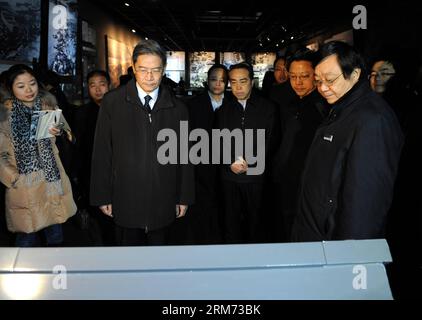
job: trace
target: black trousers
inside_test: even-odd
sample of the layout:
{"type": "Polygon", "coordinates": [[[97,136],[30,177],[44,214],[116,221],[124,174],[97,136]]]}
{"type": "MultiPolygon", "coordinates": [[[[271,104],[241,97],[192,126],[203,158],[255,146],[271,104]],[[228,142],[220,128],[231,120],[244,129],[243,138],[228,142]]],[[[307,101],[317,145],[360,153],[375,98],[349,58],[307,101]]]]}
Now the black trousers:
{"type": "Polygon", "coordinates": [[[224,213],[224,239],[227,244],[242,243],[258,243],[263,241],[263,235],[261,213],[263,193],[263,183],[238,183],[230,181],[223,181],[224,213]]]}
{"type": "Polygon", "coordinates": [[[208,203],[199,201],[199,202],[189,207],[185,216],[175,220],[171,227],[170,236],[170,244],[177,245],[196,245],[217,244],[221,244],[222,240],[220,218],[221,209],[219,207],[217,203],[208,203]]]}
{"type": "Polygon", "coordinates": [[[265,222],[269,227],[271,238],[271,242],[289,242],[291,237],[291,232],[297,210],[297,192],[292,182],[290,187],[279,183],[271,182],[268,191],[268,199],[265,201],[268,207],[268,221],[265,222]]]}
{"type": "Polygon", "coordinates": [[[149,230],[145,233],[145,229],[139,228],[128,228],[116,225],[116,239],[117,245],[122,246],[153,246],[168,245],[168,231],[169,227],[166,227],[154,230],[149,230]]]}
{"type": "Polygon", "coordinates": [[[91,219],[89,229],[88,227],[88,232],[93,245],[104,246],[115,246],[115,225],[112,219],[104,214],[98,207],[89,206],[87,210],[88,210],[91,219]]]}

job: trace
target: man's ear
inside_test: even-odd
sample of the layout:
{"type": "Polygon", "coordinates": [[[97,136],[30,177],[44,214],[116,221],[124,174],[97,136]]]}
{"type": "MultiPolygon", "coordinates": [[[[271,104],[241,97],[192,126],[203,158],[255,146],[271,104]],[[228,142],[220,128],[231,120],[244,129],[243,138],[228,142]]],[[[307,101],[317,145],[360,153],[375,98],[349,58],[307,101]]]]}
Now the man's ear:
{"type": "Polygon", "coordinates": [[[360,78],[361,73],[361,69],[359,68],[355,68],[352,73],[353,80],[357,80],[356,81],[360,78]]]}

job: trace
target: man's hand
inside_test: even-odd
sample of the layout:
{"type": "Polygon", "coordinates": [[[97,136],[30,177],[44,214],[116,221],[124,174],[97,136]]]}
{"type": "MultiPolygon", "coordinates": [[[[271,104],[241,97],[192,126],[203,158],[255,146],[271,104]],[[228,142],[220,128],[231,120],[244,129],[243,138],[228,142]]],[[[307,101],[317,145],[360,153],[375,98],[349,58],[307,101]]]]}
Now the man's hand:
{"type": "Polygon", "coordinates": [[[180,204],[176,205],[176,218],[179,218],[185,216],[186,212],[186,211],[188,207],[187,205],[180,205],[182,204],[178,205],[180,204]]]}
{"type": "Polygon", "coordinates": [[[110,217],[113,217],[112,212],[112,204],[107,204],[109,205],[104,205],[99,207],[102,212],[106,215],[110,217]]]}
{"type": "Polygon", "coordinates": [[[232,163],[230,167],[233,173],[238,174],[240,174],[246,172],[248,168],[248,165],[246,161],[241,156],[233,163],[232,163]]]}

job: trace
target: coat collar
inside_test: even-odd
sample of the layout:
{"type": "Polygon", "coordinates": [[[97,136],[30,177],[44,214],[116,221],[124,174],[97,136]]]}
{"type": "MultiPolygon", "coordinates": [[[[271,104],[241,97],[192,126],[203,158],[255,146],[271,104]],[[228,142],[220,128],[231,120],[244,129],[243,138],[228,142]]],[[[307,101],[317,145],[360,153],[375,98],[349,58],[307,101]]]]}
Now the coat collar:
{"type": "Polygon", "coordinates": [[[339,118],[340,116],[344,116],[351,112],[354,108],[353,103],[367,94],[372,91],[371,90],[367,81],[359,80],[348,92],[335,103],[333,104],[328,117],[328,122],[334,121],[335,118],[339,118]]]}
{"type": "MultiPolygon", "coordinates": [[[[250,97],[247,99],[246,104],[246,109],[253,107],[258,107],[259,105],[260,97],[258,93],[257,94],[254,88],[252,88],[252,91],[250,97]]],[[[233,96],[230,100],[231,102],[237,106],[242,110],[243,110],[243,107],[240,102],[238,102],[237,98],[233,96]]]]}
{"type": "MultiPolygon", "coordinates": [[[[50,93],[49,92],[44,90],[39,90],[39,94],[41,98],[41,104],[42,110],[53,110],[55,109],[57,105],[57,101],[55,97],[50,93]]],[[[5,121],[8,117],[9,113],[12,109],[13,103],[13,98],[9,96],[4,99],[0,104],[0,121],[5,121]]]]}
{"type": "MultiPolygon", "coordinates": [[[[161,109],[165,109],[175,107],[173,96],[169,88],[165,85],[161,84],[159,90],[158,98],[152,110],[153,113],[161,109]]],[[[125,86],[126,86],[125,98],[128,103],[135,105],[138,107],[143,105],[140,100],[136,86],[135,79],[131,79],[125,86]]]]}

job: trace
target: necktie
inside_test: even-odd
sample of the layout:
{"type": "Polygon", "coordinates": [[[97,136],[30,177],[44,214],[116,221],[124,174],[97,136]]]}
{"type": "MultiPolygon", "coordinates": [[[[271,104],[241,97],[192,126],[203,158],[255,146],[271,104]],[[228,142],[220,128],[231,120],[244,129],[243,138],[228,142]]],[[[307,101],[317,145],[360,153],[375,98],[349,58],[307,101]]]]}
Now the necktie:
{"type": "Polygon", "coordinates": [[[152,97],[148,95],[146,95],[144,99],[145,99],[145,101],[144,106],[147,108],[149,119],[150,124],[152,121],[151,112],[151,108],[149,104],[149,103],[152,99],[152,97]]]}
{"type": "Polygon", "coordinates": [[[151,112],[151,108],[149,104],[152,99],[152,97],[148,95],[146,95],[144,99],[145,99],[145,101],[144,105],[147,109],[149,113],[151,112]]]}

